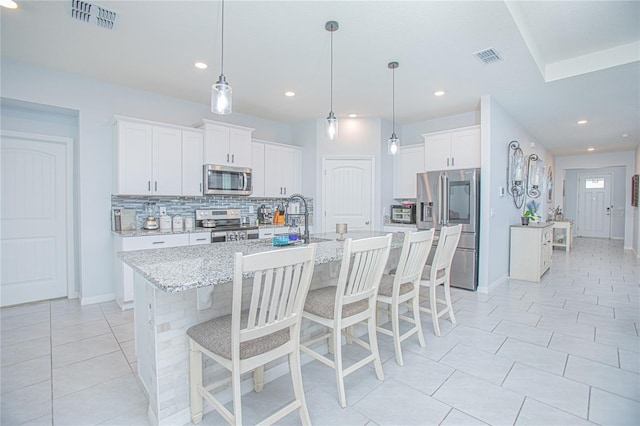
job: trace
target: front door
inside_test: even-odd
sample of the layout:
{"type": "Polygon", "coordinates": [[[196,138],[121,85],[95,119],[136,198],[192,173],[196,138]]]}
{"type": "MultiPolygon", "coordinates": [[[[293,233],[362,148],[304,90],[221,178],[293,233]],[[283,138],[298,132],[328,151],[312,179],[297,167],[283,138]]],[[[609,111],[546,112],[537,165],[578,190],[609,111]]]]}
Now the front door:
{"type": "Polygon", "coordinates": [[[324,232],[334,232],[336,223],[347,223],[348,231],[363,230],[372,230],[373,226],[372,216],[373,212],[372,202],[373,198],[373,158],[343,158],[339,159],[324,159],[323,194],[324,209],[323,226],[324,232]]]}
{"type": "Polygon", "coordinates": [[[609,173],[582,173],[578,175],[578,194],[577,225],[576,236],[589,237],[610,238],[610,225],[611,189],[612,175],[609,173]]]}
{"type": "Polygon", "coordinates": [[[1,141],[1,209],[0,217],[1,239],[1,305],[5,306],[34,301],[67,296],[67,196],[67,169],[66,140],[4,131],[1,141]]]}

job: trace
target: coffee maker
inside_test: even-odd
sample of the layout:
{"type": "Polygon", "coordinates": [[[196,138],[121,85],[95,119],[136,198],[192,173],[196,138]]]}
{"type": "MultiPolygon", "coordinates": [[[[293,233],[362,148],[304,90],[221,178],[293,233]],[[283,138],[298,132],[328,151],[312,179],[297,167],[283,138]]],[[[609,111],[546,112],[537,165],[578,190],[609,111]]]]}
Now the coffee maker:
{"type": "Polygon", "coordinates": [[[258,220],[260,224],[272,224],[273,220],[273,212],[271,208],[264,205],[264,204],[259,207],[258,212],[258,220]]]}

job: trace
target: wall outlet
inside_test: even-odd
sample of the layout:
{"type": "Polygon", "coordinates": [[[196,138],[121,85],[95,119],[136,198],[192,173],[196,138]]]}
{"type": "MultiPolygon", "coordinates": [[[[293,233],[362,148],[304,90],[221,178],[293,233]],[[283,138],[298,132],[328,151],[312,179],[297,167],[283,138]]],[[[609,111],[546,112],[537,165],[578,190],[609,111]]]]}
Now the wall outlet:
{"type": "Polygon", "coordinates": [[[251,204],[248,208],[248,212],[250,213],[254,213],[254,206],[252,205],[251,204]]]}
{"type": "Polygon", "coordinates": [[[167,213],[166,207],[165,206],[161,206],[160,208],[159,206],[159,214],[162,216],[166,215],[167,213]]]}

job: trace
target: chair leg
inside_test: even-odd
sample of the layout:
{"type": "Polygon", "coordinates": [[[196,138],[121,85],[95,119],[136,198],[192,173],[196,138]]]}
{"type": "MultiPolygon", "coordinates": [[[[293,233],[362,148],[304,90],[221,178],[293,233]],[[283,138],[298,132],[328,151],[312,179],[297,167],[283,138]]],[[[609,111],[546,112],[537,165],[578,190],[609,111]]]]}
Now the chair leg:
{"type": "Polygon", "coordinates": [[[400,333],[399,319],[398,312],[398,303],[391,303],[391,312],[392,330],[393,336],[394,346],[396,357],[396,361],[399,366],[403,366],[403,359],[401,350],[400,333]]]}
{"type": "Polygon", "coordinates": [[[371,351],[375,358],[374,360],[374,364],[376,375],[379,380],[384,380],[384,375],[381,362],[377,340],[377,333],[375,317],[375,313],[372,313],[368,320],[368,331],[370,343],[371,351]]]}
{"type": "Polygon", "coordinates": [[[242,417],[241,394],[241,378],[239,372],[239,365],[235,365],[231,373],[232,375],[232,389],[233,401],[234,423],[237,425],[242,425],[242,417]]]}
{"type": "Polygon", "coordinates": [[[194,424],[197,424],[201,422],[203,417],[203,398],[199,393],[198,389],[202,387],[202,354],[196,346],[194,342],[190,339],[189,387],[190,407],[191,415],[191,419],[194,424]]]}
{"type": "Polygon", "coordinates": [[[437,285],[436,285],[432,284],[429,288],[430,298],[430,306],[432,318],[433,325],[436,336],[441,336],[437,307],[436,292],[437,285]]]}
{"type": "Polygon", "coordinates": [[[328,344],[328,353],[330,354],[334,354],[335,352],[334,342],[335,334],[336,334],[334,330],[332,328],[330,331],[330,335],[328,339],[327,346],[328,344]]]}
{"type": "Polygon", "coordinates": [[[421,322],[421,318],[419,304],[419,293],[416,293],[415,297],[413,297],[412,301],[412,308],[414,319],[415,324],[417,331],[420,347],[425,347],[426,345],[423,333],[421,322]]]}
{"type": "Polygon", "coordinates": [[[299,411],[300,418],[303,425],[311,425],[310,417],[308,411],[304,393],[302,375],[301,370],[300,353],[298,349],[296,349],[289,354],[289,363],[295,397],[301,404],[299,411]]]}
{"type": "Polygon", "coordinates": [[[332,338],[334,349],[334,362],[335,366],[336,380],[338,391],[339,402],[342,408],[346,408],[346,398],[344,386],[344,381],[342,359],[342,355],[341,334],[339,329],[338,332],[333,332],[332,338]]]}
{"type": "Polygon", "coordinates": [[[451,321],[453,325],[457,324],[454,313],[452,305],[451,297],[450,292],[450,285],[448,281],[444,283],[444,287],[445,297],[448,309],[449,316],[451,321]]]}
{"type": "Polygon", "coordinates": [[[353,342],[353,326],[350,326],[345,329],[346,339],[346,344],[352,344],[353,342]]]}

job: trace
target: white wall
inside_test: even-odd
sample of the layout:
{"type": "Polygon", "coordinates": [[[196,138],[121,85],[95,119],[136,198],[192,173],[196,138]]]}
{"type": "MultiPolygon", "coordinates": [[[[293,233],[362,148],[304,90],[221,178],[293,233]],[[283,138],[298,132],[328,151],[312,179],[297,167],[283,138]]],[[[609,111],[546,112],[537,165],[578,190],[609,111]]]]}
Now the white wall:
{"type": "MultiPolygon", "coordinates": [[[[381,139],[381,119],[347,118],[340,119],[338,139],[332,141],[327,138],[325,132],[325,119],[316,119],[316,145],[315,158],[316,182],[314,206],[314,231],[325,232],[322,228],[322,217],[324,210],[324,201],[322,197],[322,162],[324,157],[370,157],[374,159],[374,173],[375,177],[374,188],[381,188],[381,139]]],[[[379,191],[374,191],[374,213],[372,220],[374,226],[381,223],[381,196],[379,191]]],[[[384,161],[393,161],[387,159],[384,161]]]]}
{"type": "Polygon", "coordinates": [[[572,169],[599,169],[609,167],[624,166],[626,171],[624,208],[625,206],[624,225],[625,229],[624,234],[624,248],[629,250],[633,248],[634,220],[635,209],[629,208],[631,205],[631,196],[629,188],[630,182],[636,168],[635,159],[636,154],[632,151],[625,152],[605,153],[591,153],[583,155],[555,157],[556,179],[555,185],[559,190],[555,192],[554,201],[556,205],[562,205],[562,182],[566,177],[566,171],[572,169]]]}
{"type": "MultiPolygon", "coordinates": [[[[76,143],[76,163],[74,172],[77,182],[76,193],[78,229],[76,251],[80,261],[78,279],[80,294],[83,303],[92,303],[112,299],[114,291],[112,259],[113,253],[110,226],[110,198],[112,191],[113,154],[112,121],[114,114],[168,123],[190,126],[205,118],[220,121],[220,117],[211,113],[208,106],[101,82],[76,75],[38,67],[3,59],[1,66],[2,97],[33,103],[67,108],[78,112],[78,133],[76,143]]],[[[250,116],[235,113],[223,119],[229,122],[255,128],[254,137],[286,143],[292,142],[290,126],[250,116]]]]}
{"type": "MultiPolygon", "coordinates": [[[[639,211],[639,207],[632,207],[629,203],[630,209],[630,213],[633,217],[633,236],[632,247],[635,252],[636,257],[640,259],[640,234],[639,211]]],[[[638,147],[635,152],[635,174],[640,174],[640,147],[638,147]]]]}
{"type": "MultiPolygon", "coordinates": [[[[505,193],[505,197],[500,197],[500,187],[505,188],[508,146],[509,142],[515,140],[519,142],[525,156],[535,153],[548,165],[553,162],[553,158],[546,150],[543,145],[536,140],[498,104],[490,96],[486,95],[481,98],[481,197],[479,278],[478,292],[486,293],[508,278],[509,264],[510,226],[519,223],[523,210],[515,207],[511,196],[505,193]]],[[[540,202],[543,214],[547,210],[546,197],[542,194],[536,201],[540,202]]]]}

